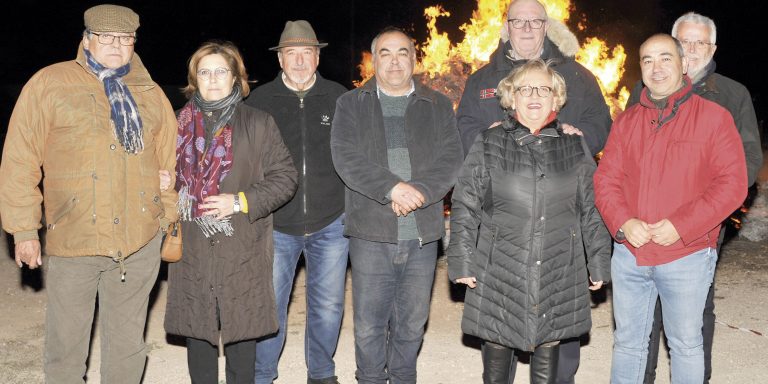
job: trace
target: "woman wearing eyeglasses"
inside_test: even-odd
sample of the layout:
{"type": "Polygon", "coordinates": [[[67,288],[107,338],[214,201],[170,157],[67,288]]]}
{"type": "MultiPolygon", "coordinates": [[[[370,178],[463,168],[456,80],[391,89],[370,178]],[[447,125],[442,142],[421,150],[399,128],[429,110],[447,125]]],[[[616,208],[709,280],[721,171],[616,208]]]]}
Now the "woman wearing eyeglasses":
{"type": "Polygon", "coordinates": [[[178,209],[182,225],[183,255],[181,261],[169,265],[168,279],[169,283],[165,324],[166,332],[187,337],[189,372],[193,383],[218,383],[217,361],[219,340],[225,346],[227,383],[254,383],[255,338],[276,332],[278,328],[271,275],[273,253],[271,212],[290,199],[296,188],[297,172],[272,117],[266,113],[243,104],[242,100],[249,92],[245,67],[238,49],[230,42],[207,42],[190,57],[188,65],[188,85],[183,90],[189,100],[178,113],[176,188],[179,193],[178,209]]]}
{"type": "Polygon", "coordinates": [[[462,324],[463,332],[482,339],[483,383],[510,383],[514,380],[516,361],[515,352],[531,353],[531,383],[555,383],[559,341],[588,333],[591,327],[589,290],[596,290],[609,281],[611,240],[594,205],[592,177],[596,167],[582,136],[564,134],[556,113],[567,100],[564,79],[544,62],[536,58],[517,68],[499,83],[497,93],[507,118],[499,125],[480,134],[468,154],[453,192],[450,244],[447,252],[450,281],[468,285],[462,324]]]}

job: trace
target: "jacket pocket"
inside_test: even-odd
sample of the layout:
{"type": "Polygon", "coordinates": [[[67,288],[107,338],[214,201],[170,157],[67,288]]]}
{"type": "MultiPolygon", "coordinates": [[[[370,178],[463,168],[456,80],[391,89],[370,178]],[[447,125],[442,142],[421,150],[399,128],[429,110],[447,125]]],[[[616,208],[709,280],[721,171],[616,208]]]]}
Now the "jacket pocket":
{"type": "Polygon", "coordinates": [[[62,221],[72,210],[76,206],[78,199],[76,195],[73,195],[64,202],[62,206],[57,209],[51,216],[51,221],[47,223],[47,230],[54,230],[56,225],[62,221]]]}
{"type": "Polygon", "coordinates": [[[153,219],[161,218],[164,214],[164,207],[161,199],[159,195],[155,194],[151,194],[151,198],[147,197],[150,196],[144,191],[139,192],[140,196],[140,200],[142,205],[142,212],[147,214],[153,219]]]}
{"type": "Polygon", "coordinates": [[[498,234],[499,228],[494,226],[490,242],[490,246],[488,254],[488,262],[489,266],[493,266],[494,265],[493,260],[493,256],[495,249],[496,238],[498,234]]]}

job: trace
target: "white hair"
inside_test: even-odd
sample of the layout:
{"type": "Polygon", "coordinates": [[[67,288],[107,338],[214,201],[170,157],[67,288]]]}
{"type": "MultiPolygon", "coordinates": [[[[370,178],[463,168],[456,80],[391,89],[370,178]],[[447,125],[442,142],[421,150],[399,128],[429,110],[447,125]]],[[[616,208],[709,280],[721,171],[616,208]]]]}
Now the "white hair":
{"type": "Polygon", "coordinates": [[[713,20],[710,18],[694,12],[688,12],[677,19],[674,24],[671,31],[672,36],[677,37],[677,31],[680,25],[685,22],[690,23],[704,25],[708,27],[710,31],[710,43],[715,45],[716,41],[716,26],[713,20]]]}

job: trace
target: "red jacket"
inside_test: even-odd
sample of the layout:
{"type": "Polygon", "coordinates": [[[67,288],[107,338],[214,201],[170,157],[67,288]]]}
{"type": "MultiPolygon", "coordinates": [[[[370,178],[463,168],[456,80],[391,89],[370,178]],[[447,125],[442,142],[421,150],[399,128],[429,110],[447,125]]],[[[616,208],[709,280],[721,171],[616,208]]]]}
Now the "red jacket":
{"type": "Polygon", "coordinates": [[[647,89],[643,90],[640,103],[629,108],[618,117],[612,127],[604,153],[594,177],[595,202],[611,234],[615,237],[620,227],[630,218],[637,218],[651,224],[666,218],[674,225],[682,239],[671,245],[664,247],[651,242],[639,248],[626,244],[637,260],[637,265],[649,266],[667,263],[708,247],[716,247],[721,222],[744,201],[747,191],[747,177],[743,147],[732,117],[726,109],[693,93],[687,76],[684,87],[669,97],[666,107],[660,109],[649,99],[647,89]]]}

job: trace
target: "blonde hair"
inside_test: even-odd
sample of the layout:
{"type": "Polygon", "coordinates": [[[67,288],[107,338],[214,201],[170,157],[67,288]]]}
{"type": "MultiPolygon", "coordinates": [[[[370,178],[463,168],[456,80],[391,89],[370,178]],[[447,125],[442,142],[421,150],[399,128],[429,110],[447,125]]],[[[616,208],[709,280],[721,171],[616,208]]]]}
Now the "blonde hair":
{"type": "Polygon", "coordinates": [[[192,55],[188,61],[188,85],[181,90],[187,98],[191,98],[198,89],[198,85],[197,72],[199,63],[203,57],[210,55],[217,54],[221,55],[228,64],[233,75],[235,82],[239,82],[241,88],[242,98],[248,96],[250,89],[247,79],[248,75],[241,55],[237,47],[232,43],[228,41],[210,41],[201,45],[192,55]]]}
{"type": "Polygon", "coordinates": [[[512,107],[514,103],[514,93],[517,88],[524,85],[520,84],[529,73],[536,71],[544,72],[551,77],[553,86],[552,92],[557,112],[565,103],[567,98],[566,93],[566,85],[563,77],[551,67],[550,61],[546,62],[540,59],[532,59],[512,70],[509,75],[500,81],[496,90],[496,95],[499,99],[502,107],[508,109],[512,107]]]}

